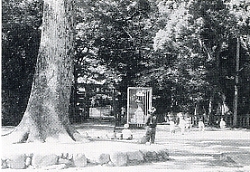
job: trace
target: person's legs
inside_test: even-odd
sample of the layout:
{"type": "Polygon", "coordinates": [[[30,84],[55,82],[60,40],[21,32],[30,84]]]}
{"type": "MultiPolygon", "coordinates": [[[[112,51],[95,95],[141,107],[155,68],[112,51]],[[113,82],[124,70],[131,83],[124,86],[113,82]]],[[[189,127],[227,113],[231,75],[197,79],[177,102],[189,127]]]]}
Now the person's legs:
{"type": "Polygon", "coordinates": [[[185,126],[183,124],[181,127],[181,134],[183,135],[185,131],[185,126]]]}
{"type": "Polygon", "coordinates": [[[146,134],[146,141],[149,142],[151,137],[151,128],[149,127],[147,127],[146,134]]]}
{"type": "Polygon", "coordinates": [[[151,143],[154,143],[155,141],[156,128],[152,128],[151,131],[151,143]]]}

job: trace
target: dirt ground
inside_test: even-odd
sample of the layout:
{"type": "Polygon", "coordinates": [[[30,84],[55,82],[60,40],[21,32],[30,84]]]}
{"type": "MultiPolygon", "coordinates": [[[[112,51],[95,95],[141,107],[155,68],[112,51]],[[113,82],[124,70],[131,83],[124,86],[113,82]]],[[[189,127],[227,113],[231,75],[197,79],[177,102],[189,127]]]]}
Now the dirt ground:
{"type": "MultiPolygon", "coordinates": [[[[158,145],[164,147],[169,150],[170,161],[164,162],[157,162],[132,166],[119,167],[97,166],[89,166],[82,168],[73,168],[63,169],[59,171],[87,171],[85,172],[92,171],[132,171],[202,171],[217,171],[250,172],[250,130],[244,129],[229,129],[221,130],[217,128],[206,128],[204,132],[199,131],[198,128],[193,128],[184,132],[184,136],[180,133],[180,129],[176,126],[176,133],[169,133],[169,125],[158,125],[156,135],[156,144],[149,145],[147,146],[153,147],[158,145]]],[[[104,124],[98,123],[86,123],[75,125],[75,126],[81,134],[87,134],[93,137],[105,137],[114,131],[114,125],[108,123],[104,124]]],[[[134,139],[128,142],[134,143],[146,133],[144,128],[139,129],[133,128],[132,131],[134,139]]],[[[9,132],[14,127],[2,127],[2,134],[9,132]]],[[[122,128],[116,127],[115,130],[117,133],[121,132],[122,128]]],[[[29,169],[27,170],[17,170],[20,171],[43,171],[42,169],[38,170],[33,170],[29,169]]],[[[2,171],[12,171],[14,170],[6,169],[2,171]]],[[[2,144],[2,152],[4,152],[4,147],[2,144]]]]}

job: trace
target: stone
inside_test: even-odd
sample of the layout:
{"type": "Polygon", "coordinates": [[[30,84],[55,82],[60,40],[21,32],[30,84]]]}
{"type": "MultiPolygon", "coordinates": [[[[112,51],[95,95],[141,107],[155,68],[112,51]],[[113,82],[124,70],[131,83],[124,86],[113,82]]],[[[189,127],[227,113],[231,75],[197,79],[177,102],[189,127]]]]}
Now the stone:
{"type": "Polygon", "coordinates": [[[113,162],[109,161],[108,163],[101,165],[104,167],[114,167],[115,166],[113,162]]]}
{"type": "Polygon", "coordinates": [[[31,157],[29,155],[26,159],[25,163],[26,167],[30,166],[31,164],[31,157]]]}
{"type": "Polygon", "coordinates": [[[8,166],[6,160],[3,160],[2,158],[1,163],[1,168],[3,169],[8,168],[8,166]]]}
{"type": "Polygon", "coordinates": [[[92,152],[94,153],[89,154],[87,158],[88,162],[94,164],[100,164],[100,165],[108,163],[110,160],[110,155],[105,153],[99,154],[100,153],[96,153],[92,152]]]}
{"type": "Polygon", "coordinates": [[[158,160],[157,153],[154,151],[147,151],[144,155],[146,156],[144,156],[146,161],[149,162],[157,161],[158,160]]]}
{"type": "Polygon", "coordinates": [[[85,155],[86,154],[78,153],[77,154],[73,154],[73,162],[76,167],[85,167],[87,164],[87,159],[85,155]]]}
{"type": "Polygon", "coordinates": [[[167,151],[165,150],[160,150],[156,152],[158,157],[159,162],[160,161],[164,161],[169,160],[169,155],[167,151]]]}
{"type": "Polygon", "coordinates": [[[126,153],[119,152],[115,152],[111,154],[110,155],[110,159],[113,163],[115,166],[126,166],[128,163],[128,158],[126,154],[126,153]]]}
{"type": "Polygon", "coordinates": [[[110,156],[111,155],[107,154],[102,153],[99,157],[97,163],[102,164],[107,164],[110,160],[110,156]]]}
{"type": "Polygon", "coordinates": [[[139,152],[141,151],[136,151],[134,152],[128,152],[126,153],[128,158],[129,163],[132,164],[138,164],[142,162],[144,162],[144,158],[143,153],[139,152]]]}
{"type": "Polygon", "coordinates": [[[59,164],[64,164],[68,167],[73,166],[73,162],[71,160],[63,158],[59,158],[58,163],[59,164]]]}
{"type": "Polygon", "coordinates": [[[73,154],[71,153],[72,154],[68,154],[67,157],[68,160],[73,160],[73,154]]]}
{"type": "Polygon", "coordinates": [[[67,165],[65,164],[58,164],[60,165],[55,165],[57,166],[56,169],[57,170],[66,169],[67,167],[67,165]]]}
{"type": "Polygon", "coordinates": [[[25,163],[26,159],[26,155],[24,154],[14,154],[16,155],[11,155],[9,158],[9,167],[12,169],[25,169],[26,167],[25,163]]]}
{"type": "Polygon", "coordinates": [[[57,155],[53,154],[34,154],[32,161],[32,165],[36,168],[46,167],[49,166],[56,165],[58,162],[59,157],[57,155]]]}
{"type": "Polygon", "coordinates": [[[62,153],[61,159],[62,158],[67,159],[69,154],[67,153],[62,153]]]}
{"type": "Polygon", "coordinates": [[[65,169],[68,167],[64,164],[61,164],[57,165],[53,165],[46,167],[41,168],[44,170],[60,170],[65,169]]]}
{"type": "Polygon", "coordinates": [[[139,138],[137,142],[140,144],[145,144],[147,141],[146,136],[142,136],[144,137],[139,138]]]}
{"type": "Polygon", "coordinates": [[[147,150],[142,149],[140,150],[139,150],[142,154],[144,158],[144,161],[146,161],[146,156],[147,150]]]}
{"type": "Polygon", "coordinates": [[[24,170],[30,170],[28,169],[33,170],[35,169],[35,167],[31,165],[25,168],[27,169],[24,170]]]}

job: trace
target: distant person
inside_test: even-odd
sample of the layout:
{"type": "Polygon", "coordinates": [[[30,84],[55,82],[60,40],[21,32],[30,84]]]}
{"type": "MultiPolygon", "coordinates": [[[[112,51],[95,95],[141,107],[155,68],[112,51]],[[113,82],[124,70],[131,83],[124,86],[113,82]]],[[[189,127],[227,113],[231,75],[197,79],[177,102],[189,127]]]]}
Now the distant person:
{"type": "Polygon", "coordinates": [[[204,131],[205,130],[205,126],[202,118],[200,118],[198,123],[199,131],[204,131]]]}
{"type": "Polygon", "coordinates": [[[119,126],[120,126],[121,122],[121,115],[120,114],[116,114],[116,125],[119,126]]]}
{"type": "Polygon", "coordinates": [[[226,127],[226,123],[222,117],[219,125],[221,129],[225,129],[226,127]]]}
{"type": "Polygon", "coordinates": [[[125,107],[121,107],[121,117],[123,120],[126,114],[126,110],[125,107]]]}
{"type": "Polygon", "coordinates": [[[133,139],[133,135],[130,129],[129,128],[129,124],[125,124],[124,127],[124,129],[122,131],[122,139],[127,140],[132,140],[133,139]]]}
{"type": "Polygon", "coordinates": [[[179,124],[179,126],[181,130],[181,134],[184,135],[186,123],[185,119],[182,117],[180,117],[179,124]]]}
{"type": "Polygon", "coordinates": [[[178,125],[181,130],[181,134],[184,135],[185,130],[186,122],[184,118],[184,116],[182,112],[178,112],[180,113],[177,113],[178,121],[179,121],[178,125]]]}
{"type": "Polygon", "coordinates": [[[191,117],[187,117],[186,120],[186,124],[185,128],[189,130],[191,130],[192,126],[192,118],[191,117]]]}
{"type": "Polygon", "coordinates": [[[175,132],[175,122],[172,120],[170,120],[170,133],[174,134],[175,132]]]}
{"type": "Polygon", "coordinates": [[[152,143],[156,142],[155,141],[156,128],[157,124],[157,118],[155,112],[156,110],[153,106],[150,110],[149,108],[148,114],[149,112],[149,115],[146,122],[147,129],[146,132],[146,141],[152,143]]]}
{"type": "Polygon", "coordinates": [[[95,107],[95,97],[92,97],[91,100],[91,106],[92,108],[95,107]]]}

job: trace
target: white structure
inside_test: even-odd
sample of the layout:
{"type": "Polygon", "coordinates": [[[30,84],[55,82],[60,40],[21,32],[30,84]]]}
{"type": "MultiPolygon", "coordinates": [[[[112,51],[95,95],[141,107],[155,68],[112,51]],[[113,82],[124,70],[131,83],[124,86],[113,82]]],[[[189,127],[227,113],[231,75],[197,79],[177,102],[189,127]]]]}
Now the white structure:
{"type": "Polygon", "coordinates": [[[144,125],[146,122],[147,117],[148,113],[148,110],[151,109],[152,105],[152,88],[146,87],[129,87],[127,90],[127,123],[130,124],[134,124],[139,125],[137,126],[144,125]]]}

